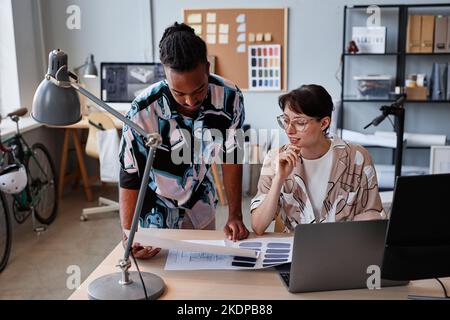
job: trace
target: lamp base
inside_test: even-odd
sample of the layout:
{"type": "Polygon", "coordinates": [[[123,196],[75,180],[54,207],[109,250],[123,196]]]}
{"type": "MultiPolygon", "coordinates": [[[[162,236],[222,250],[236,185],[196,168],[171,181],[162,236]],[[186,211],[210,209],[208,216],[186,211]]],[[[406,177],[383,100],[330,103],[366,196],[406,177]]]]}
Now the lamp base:
{"type": "MultiPolygon", "coordinates": [[[[90,300],[144,300],[145,298],[144,290],[138,272],[134,271],[129,273],[129,277],[132,283],[125,285],[120,284],[119,282],[122,278],[122,272],[112,273],[114,274],[108,274],[96,279],[89,284],[88,289],[88,295],[90,300]]],[[[164,281],[158,276],[152,273],[140,272],[143,279],[147,293],[148,300],[154,300],[161,296],[164,291],[165,287],[164,281]]]]}

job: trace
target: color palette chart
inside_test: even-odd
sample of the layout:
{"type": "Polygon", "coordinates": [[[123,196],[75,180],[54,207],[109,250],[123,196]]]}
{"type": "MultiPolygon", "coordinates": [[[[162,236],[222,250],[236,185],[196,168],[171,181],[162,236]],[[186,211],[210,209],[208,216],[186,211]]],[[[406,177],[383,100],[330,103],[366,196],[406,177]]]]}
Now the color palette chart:
{"type": "Polygon", "coordinates": [[[249,89],[254,90],[281,90],[281,45],[253,45],[248,47],[249,82],[249,89]]]}

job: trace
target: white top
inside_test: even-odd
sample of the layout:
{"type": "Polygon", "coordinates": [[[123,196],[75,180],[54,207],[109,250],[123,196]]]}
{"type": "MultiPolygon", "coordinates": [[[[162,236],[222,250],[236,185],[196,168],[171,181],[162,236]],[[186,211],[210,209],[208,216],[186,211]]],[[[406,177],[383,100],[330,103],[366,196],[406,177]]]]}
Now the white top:
{"type": "Polygon", "coordinates": [[[334,140],[331,140],[331,144],[329,150],[321,157],[317,159],[311,160],[303,158],[303,163],[305,171],[306,183],[308,190],[308,196],[311,202],[313,209],[314,214],[316,218],[316,222],[320,222],[320,215],[322,210],[323,204],[326,194],[329,178],[331,173],[333,156],[333,151],[334,140]]]}

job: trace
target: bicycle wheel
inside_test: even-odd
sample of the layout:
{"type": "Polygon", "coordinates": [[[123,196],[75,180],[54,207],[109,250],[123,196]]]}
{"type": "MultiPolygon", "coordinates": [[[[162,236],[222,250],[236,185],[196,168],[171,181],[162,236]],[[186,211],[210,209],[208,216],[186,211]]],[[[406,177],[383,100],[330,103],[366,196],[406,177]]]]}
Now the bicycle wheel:
{"type": "Polygon", "coordinates": [[[8,208],[3,194],[0,194],[0,272],[6,267],[9,257],[11,249],[11,245],[12,241],[11,236],[12,236],[11,231],[11,226],[9,216],[8,208]]]}
{"type": "Polygon", "coordinates": [[[54,165],[49,153],[45,146],[39,143],[35,143],[32,147],[33,156],[30,156],[27,161],[27,165],[29,177],[28,186],[30,189],[31,201],[35,209],[35,213],[36,217],[39,222],[47,225],[53,222],[56,216],[58,204],[57,187],[54,165]]]}

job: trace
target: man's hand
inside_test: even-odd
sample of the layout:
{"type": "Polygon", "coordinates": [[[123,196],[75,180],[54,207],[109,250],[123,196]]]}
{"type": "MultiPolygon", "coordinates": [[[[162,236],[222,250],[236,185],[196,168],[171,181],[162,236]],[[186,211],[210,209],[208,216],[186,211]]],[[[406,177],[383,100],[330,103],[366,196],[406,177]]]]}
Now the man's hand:
{"type": "Polygon", "coordinates": [[[248,237],[249,233],[242,220],[241,208],[242,206],[242,164],[222,164],[223,182],[228,201],[228,211],[229,213],[228,220],[224,228],[224,231],[228,239],[235,241],[244,239],[248,237]]]}
{"type": "Polygon", "coordinates": [[[146,247],[142,246],[138,243],[133,243],[132,248],[132,253],[135,258],[140,259],[148,259],[153,257],[158,254],[161,250],[161,248],[155,248],[150,246],[146,247]]]}
{"type": "Polygon", "coordinates": [[[249,233],[241,218],[237,217],[230,217],[227,222],[224,228],[224,231],[228,239],[234,241],[245,239],[248,237],[249,233]]]}
{"type": "MultiPolygon", "coordinates": [[[[136,242],[132,244],[131,252],[134,257],[138,259],[148,259],[153,257],[158,254],[161,250],[161,248],[156,248],[149,246],[143,246],[139,243],[136,242]]],[[[122,241],[124,248],[125,248],[127,244],[127,237],[124,233],[123,236],[123,243],[122,241]]]]}

